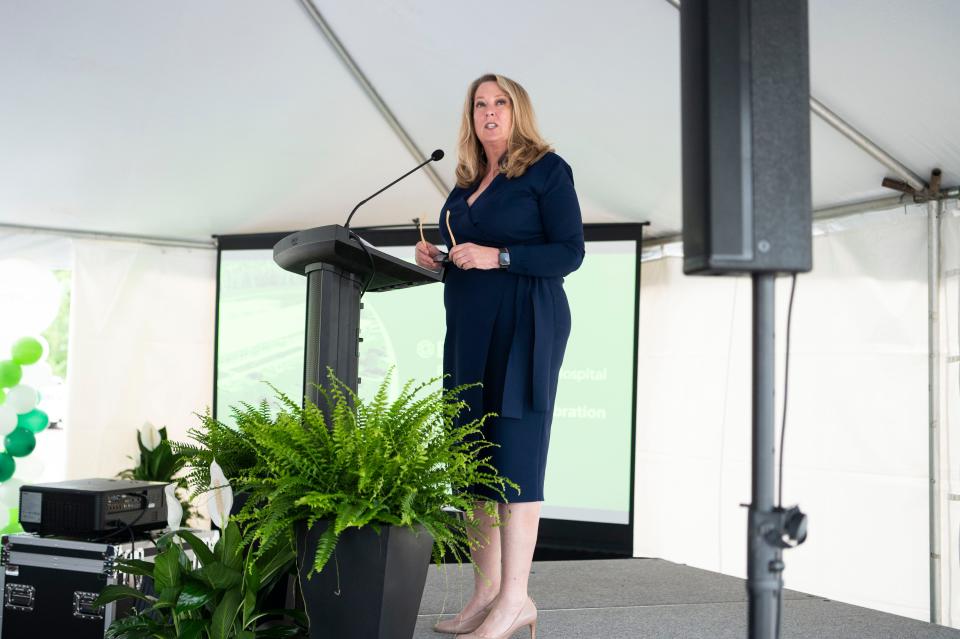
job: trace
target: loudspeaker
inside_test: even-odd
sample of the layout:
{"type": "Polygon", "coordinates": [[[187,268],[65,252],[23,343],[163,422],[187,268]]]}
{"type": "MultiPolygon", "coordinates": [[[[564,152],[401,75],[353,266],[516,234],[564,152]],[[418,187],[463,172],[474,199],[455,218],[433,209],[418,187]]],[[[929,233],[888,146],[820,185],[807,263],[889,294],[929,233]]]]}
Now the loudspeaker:
{"type": "Polygon", "coordinates": [[[812,267],[812,224],[810,174],[810,138],[807,0],[681,0],[681,55],[684,272],[709,274],[809,271],[812,267]]]}

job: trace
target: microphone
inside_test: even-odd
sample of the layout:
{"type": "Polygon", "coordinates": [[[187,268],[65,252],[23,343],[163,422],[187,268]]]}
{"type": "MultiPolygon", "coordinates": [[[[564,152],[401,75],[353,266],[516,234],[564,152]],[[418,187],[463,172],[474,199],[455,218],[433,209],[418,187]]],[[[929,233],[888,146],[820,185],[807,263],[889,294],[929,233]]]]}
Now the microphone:
{"type": "Polygon", "coordinates": [[[381,193],[406,177],[420,169],[430,162],[441,160],[444,156],[444,152],[440,149],[435,149],[427,160],[398,178],[392,182],[365,199],[359,202],[350,213],[344,225],[345,228],[349,229],[351,220],[358,208],[368,201],[381,193]]]}

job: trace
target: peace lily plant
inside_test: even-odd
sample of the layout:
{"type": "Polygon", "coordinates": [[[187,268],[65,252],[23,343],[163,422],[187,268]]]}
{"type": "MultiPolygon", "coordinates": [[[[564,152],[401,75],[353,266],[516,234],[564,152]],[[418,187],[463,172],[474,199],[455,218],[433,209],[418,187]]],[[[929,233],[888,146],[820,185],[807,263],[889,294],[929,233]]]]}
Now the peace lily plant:
{"type": "Polygon", "coordinates": [[[137,432],[137,441],[139,452],[138,462],[136,466],[121,471],[118,476],[125,479],[148,481],[174,482],[176,486],[174,493],[179,491],[180,495],[167,496],[167,504],[177,501],[181,507],[181,516],[186,515],[188,520],[197,513],[191,508],[187,495],[188,484],[185,478],[175,478],[183,468],[185,459],[183,455],[174,450],[168,438],[166,427],[157,429],[151,422],[146,421],[137,432]]]}
{"type": "Polygon", "coordinates": [[[102,605],[125,598],[139,599],[147,604],[146,609],[131,616],[117,619],[110,627],[106,635],[107,639],[248,639],[303,636],[305,621],[301,612],[290,610],[272,611],[263,609],[263,598],[279,581],[287,576],[294,560],[293,546],[280,544],[262,553],[253,553],[244,545],[240,529],[230,518],[234,492],[215,460],[209,467],[210,481],[207,504],[211,518],[223,532],[213,549],[189,531],[180,528],[182,511],[175,497],[177,482],[166,486],[170,532],[157,540],[158,552],[153,563],[132,558],[117,561],[117,568],[125,574],[152,578],[156,594],[149,594],[126,585],[107,586],[94,604],[102,605]],[[277,625],[277,618],[283,616],[293,621],[293,625],[277,625]]]}

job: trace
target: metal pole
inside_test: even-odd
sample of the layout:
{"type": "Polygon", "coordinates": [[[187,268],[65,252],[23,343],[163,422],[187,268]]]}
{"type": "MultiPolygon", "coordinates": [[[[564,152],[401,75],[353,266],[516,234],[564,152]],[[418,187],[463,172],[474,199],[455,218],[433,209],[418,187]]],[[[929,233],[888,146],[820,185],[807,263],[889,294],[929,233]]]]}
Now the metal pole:
{"type": "Polygon", "coordinates": [[[777,616],[782,587],[782,552],[764,539],[765,530],[761,520],[774,510],[775,470],[775,319],[774,274],[760,273],[752,275],[753,306],[752,310],[753,336],[752,498],[748,518],[749,533],[748,548],[749,638],[754,639],[775,639],[777,634],[777,616]]]}
{"type": "Polygon", "coordinates": [[[926,190],[926,184],[922,178],[892,156],[812,96],[810,100],[811,111],[889,169],[897,174],[912,187],[918,191],[926,190]]]}
{"type": "Polygon", "coordinates": [[[915,203],[914,197],[905,193],[900,195],[881,197],[818,208],[813,210],[813,217],[814,221],[820,221],[862,213],[882,211],[902,207],[906,204],[911,204],[915,203]]]}
{"type": "MultiPolygon", "coordinates": [[[[398,137],[417,162],[423,162],[427,157],[413,139],[359,66],[320,12],[312,0],[300,0],[301,4],[321,31],[339,58],[398,137]]],[[[432,165],[427,165],[424,169],[428,177],[441,194],[446,197],[450,190],[443,179],[432,165]]]]}
{"type": "Polygon", "coordinates": [[[0,233],[7,231],[11,233],[22,234],[52,235],[62,237],[115,241],[132,242],[161,246],[204,249],[214,249],[218,246],[216,239],[201,240],[111,232],[106,232],[77,229],[7,224],[2,223],[0,227],[0,233]]]}
{"type": "Polygon", "coordinates": [[[940,624],[942,619],[941,602],[941,546],[940,535],[941,519],[940,496],[940,431],[939,427],[940,401],[940,313],[940,226],[942,202],[937,200],[927,202],[928,231],[928,393],[929,447],[929,529],[930,563],[929,571],[930,585],[930,619],[932,623],[940,624]]]}
{"type": "MultiPolygon", "coordinates": [[[[845,217],[861,213],[876,212],[901,207],[907,204],[918,204],[923,202],[916,202],[913,196],[902,194],[903,195],[888,196],[853,202],[822,207],[813,210],[813,219],[818,222],[845,217]]],[[[643,243],[644,248],[681,241],[683,236],[677,232],[663,235],[651,235],[646,238],[643,243]]],[[[940,200],[945,201],[960,198],[960,188],[954,187],[941,192],[940,200]]]]}

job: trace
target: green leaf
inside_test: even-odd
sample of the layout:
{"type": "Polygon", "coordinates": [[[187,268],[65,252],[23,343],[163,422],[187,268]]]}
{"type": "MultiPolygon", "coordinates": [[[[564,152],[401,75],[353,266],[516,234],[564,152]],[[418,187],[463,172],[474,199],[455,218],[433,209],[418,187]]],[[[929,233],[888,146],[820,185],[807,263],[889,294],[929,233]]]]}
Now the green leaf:
{"type": "Polygon", "coordinates": [[[155,566],[153,575],[157,590],[162,590],[168,588],[180,586],[180,575],[181,571],[180,558],[181,551],[178,546],[171,544],[165,551],[156,556],[155,561],[155,566]]]}
{"type": "Polygon", "coordinates": [[[161,609],[174,608],[179,598],[180,591],[180,587],[166,587],[161,590],[159,594],[157,603],[154,606],[155,609],[161,609]]]}
{"type": "Polygon", "coordinates": [[[220,590],[225,590],[233,588],[240,585],[242,581],[242,574],[239,570],[228,567],[220,563],[211,563],[194,572],[194,576],[202,580],[214,588],[220,590]]]}
{"type": "Polygon", "coordinates": [[[276,626],[255,632],[257,639],[269,639],[293,637],[299,637],[303,636],[303,630],[296,626],[276,626]]]}
{"type": "Polygon", "coordinates": [[[99,607],[126,598],[133,598],[152,603],[157,599],[148,596],[136,589],[125,585],[109,585],[104,587],[100,594],[94,601],[92,605],[99,607]]]}
{"type": "Polygon", "coordinates": [[[247,589],[245,592],[243,600],[242,617],[242,624],[243,628],[248,626],[256,608],[257,598],[257,590],[247,589]]]}
{"type": "Polygon", "coordinates": [[[180,623],[180,628],[178,636],[179,639],[200,639],[207,628],[209,624],[209,620],[192,619],[180,623]]]}
{"type": "Polygon", "coordinates": [[[190,532],[185,530],[176,531],[176,535],[183,539],[193,551],[201,565],[206,565],[215,561],[214,553],[210,549],[203,541],[190,532]]]}
{"type": "Polygon", "coordinates": [[[305,628],[310,624],[304,611],[289,609],[272,609],[259,612],[251,618],[250,622],[255,622],[267,617],[283,617],[292,620],[296,623],[305,628]]]}
{"type": "Polygon", "coordinates": [[[226,639],[231,632],[242,601],[242,596],[239,588],[235,588],[227,591],[214,612],[209,632],[211,639],[226,639]]]}
{"type": "Polygon", "coordinates": [[[257,601],[257,595],[261,587],[261,583],[259,571],[255,563],[251,563],[248,567],[244,574],[244,597],[242,613],[242,625],[244,628],[248,625],[250,618],[254,613],[257,601]]]}
{"type": "Polygon", "coordinates": [[[191,579],[184,584],[176,601],[175,610],[178,614],[184,612],[201,608],[209,602],[212,598],[213,592],[209,586],[201,582],[191,579]]]}
{"type": "Polygon", "coordinates": [[[199,639],[203,636],[204,632],[210,625],[210,619],[189,619],[180,623],[180,631],[177,635],[177,639],[199,639]]]}
{"type": "Polygon", "coordinates": [[[243,561],[243,557],[241,552],[242,538],[238,525],[233,520],[229,521],[226,529],[222,531],[221,544],[222,555],[219,558],[225,565],[231,568],[238,569],[242,567],[243,561]]]}
{"type": "Polygon", "coordinates": [[[105,634],[105,639],[134,639],[149,638],[157,624],[148,617],[137,615],[117,619],[112,623],[105,634]]]}
{"type": "Polygon", "coordinates": [[[273,548],[256,558],[255,566],[258,571],[261,583],[267,583],[273,580],[276,575],[289,572],[292,567],[296,557],[295,551],[290,543],[278,543],[273,548]]]}
{"type": "Polygon", "coordinates": [[[153,572],[155,564],[147,561],[136,559],[119,559],[116,563],[117,568],[123,573],[142,576],[153,577],[153,572]]]}

